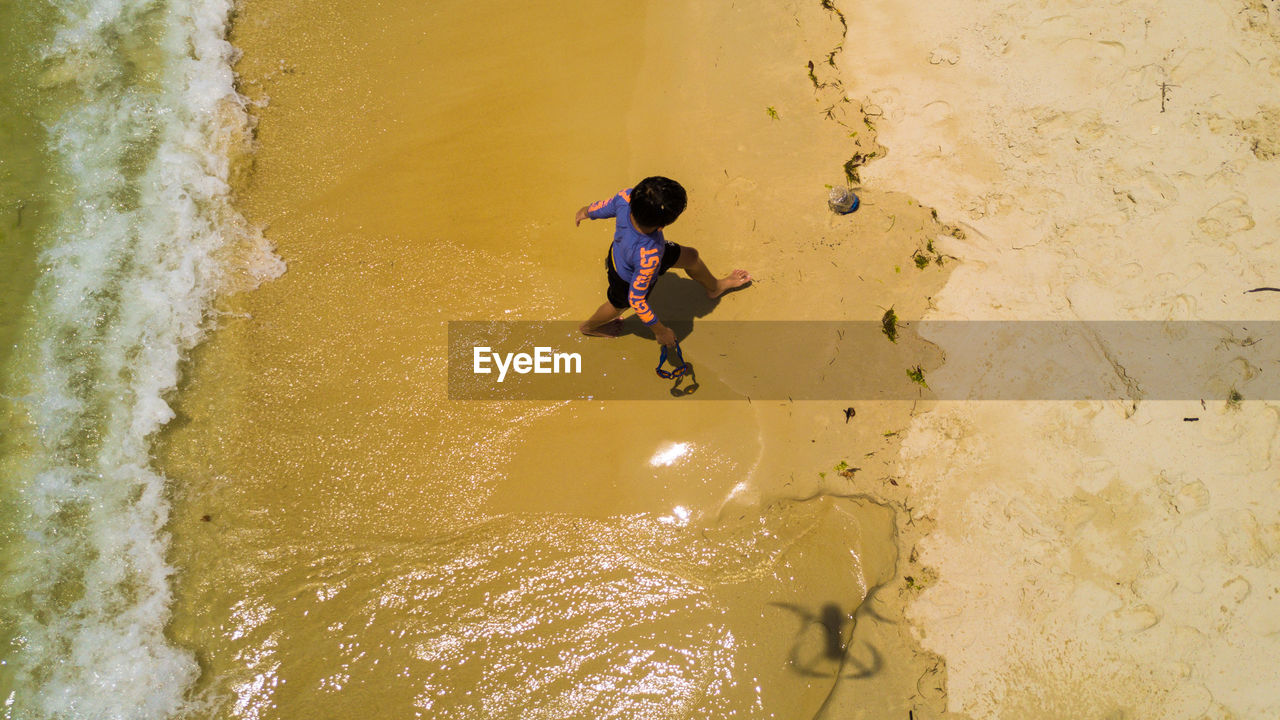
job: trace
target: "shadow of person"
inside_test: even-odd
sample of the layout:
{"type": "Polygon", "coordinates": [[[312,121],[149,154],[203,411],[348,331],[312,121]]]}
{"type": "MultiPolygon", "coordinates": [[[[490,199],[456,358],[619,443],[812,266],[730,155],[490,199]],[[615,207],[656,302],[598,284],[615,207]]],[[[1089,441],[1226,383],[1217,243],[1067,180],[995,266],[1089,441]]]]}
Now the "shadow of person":
{"type": "MultiPolygon", "coordinates": [[[[708,298],[705,289],[701,284],[689,278],[668,273],[657,282],[648,298],[650,308],[658,319],[675,333],[678,342],[692,333],[694,320],[705,316],[714,310],[722,298],[731,293],[746,288],[735,288],[714,299],[708,298]]],[[[633,313],[623,320],[620,335],[638,335],[651,337],[653,335],[633,313]]]]}
{"type": "MultiPolygon", "coordinates": [[[[688,277],[666,274],[653,288],[648,297],[648,303],[655,316],[674,333],[678,344],[692,334],[695,319],[708,315],[726,295],[745,289],[751,285],[750,281],[741,286],[729,289],[716,298],[709,298],[705,289],[700,283],[688,277]]],[[[669,394],[675,397],[685,397],[693,394],[700,388],[692,364],[685,362],[677,344],[676,352],[671,354],[671,367],[680,371],[677,375],[663,375],[662,368],[669,353],[662,353],[658,366],[660,376],[675,380],[669,394]]],[[[635,335],[653,340],[653,332],[633,314],[622,320],[618,328],[618,336],[635,335]]]]}

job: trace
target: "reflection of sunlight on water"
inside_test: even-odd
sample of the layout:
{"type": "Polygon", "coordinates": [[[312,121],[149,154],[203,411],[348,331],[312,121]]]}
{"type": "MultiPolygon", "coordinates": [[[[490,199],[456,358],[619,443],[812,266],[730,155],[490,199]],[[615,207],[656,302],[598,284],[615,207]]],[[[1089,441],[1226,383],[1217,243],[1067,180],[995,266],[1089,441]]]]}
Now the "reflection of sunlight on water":
{"type": "Polygon", "coordinates": [[[231,687],[237,698],[234,704],[234,712],[236,717],[251,720],[257,720],[274,707],[271,697],[281,681],[277,673],[279,669],[280,662],[272,662],[266,670],[245,682],[235,684],[231,687]]]}
{"type": "MultiPolygon", "coordinates": [[[[237,661],[257,672],[251,679],[232,684],[232,691],[237,696],[233,704],[235,717],[247,720],[256,720],[274,708],[274,694],[282,680],[279,673],[281,663],[276,656],[282,634],[276,630],[258,643],[252,643],[237,653],[237,661]]],[[[234,628],[231,634],[232,639],[248,638],[264,625],[274,620],[274,607],[262,601],[247,598],[236,605],[231,616],[234,628]]]]}
{"type": "Polygon", "coordinates": [[[687,523],[690,516],[690,511],[686,508],[682,506],[676,506],[673,510],[671,515],[662,516],[658,518],[658,521],[667,524],[676,524],[683,525],[687,523]]]}
{"type": "Polygon", "coordinates": [[[671,443],[661,448],[650,458],[649,463],[652,467],[661,467],[670,466],[683,456],[687,455],[689,451],[692,447],[692,443],[684,442],[679,443],[671,443]]]}

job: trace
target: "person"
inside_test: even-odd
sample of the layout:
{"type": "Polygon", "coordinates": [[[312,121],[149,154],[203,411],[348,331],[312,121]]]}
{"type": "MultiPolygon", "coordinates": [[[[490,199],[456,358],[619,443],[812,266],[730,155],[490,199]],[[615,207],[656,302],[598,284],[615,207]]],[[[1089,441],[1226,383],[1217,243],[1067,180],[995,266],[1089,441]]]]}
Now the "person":
{"type": "Polygon", "coordinates": [[[708,298],[715,299],[727,291],[748,284],[752,277],[744,270],[736,269],[722,278],[716,278],[707,267],[695,248],[666,241],[662,231],[680,216],[687,204],[687,193],[677,181],[655,175],[644,179],[633,188],[624,190],[607,199],[583,207],[575,214],[575,227],[587,219],[615,218],[615,232],[605,263],[608,280],[607,300],[578,329],[588,336],[616,337],[620,330],[619,317],[630,307],[661,344],[670,347],[676,344],[674,332],[660,322],[646,300],[658,277],[672,267],[679,268],[705,288],[708,298]]]}

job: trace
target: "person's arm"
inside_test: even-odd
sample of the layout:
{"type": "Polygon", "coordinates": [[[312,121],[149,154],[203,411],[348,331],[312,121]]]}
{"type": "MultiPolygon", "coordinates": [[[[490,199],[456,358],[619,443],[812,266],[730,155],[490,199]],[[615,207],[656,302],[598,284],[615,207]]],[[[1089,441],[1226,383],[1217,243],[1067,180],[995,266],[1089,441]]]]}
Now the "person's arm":
{"type": "Polygon", "coordinates": [[[673,346],[676,341],[674,332],[661,323],[648,305],[646,296],[651,284],[655,280],[663,252],[663,249],[642,249],[639,265],[630,285],[628,300],[629,304],[639,319],[654,331],[656,341],[665,346],[673,346]]]}
{"type": "Polygon", "coordinates": [[[619,200],[629,202],[629,190],[624,190],[606,200],[602,200],[579,209],[575,216],[575,225],[580,225],[581,221],[587,219],[602,219],[616,216],[619,200]]]}

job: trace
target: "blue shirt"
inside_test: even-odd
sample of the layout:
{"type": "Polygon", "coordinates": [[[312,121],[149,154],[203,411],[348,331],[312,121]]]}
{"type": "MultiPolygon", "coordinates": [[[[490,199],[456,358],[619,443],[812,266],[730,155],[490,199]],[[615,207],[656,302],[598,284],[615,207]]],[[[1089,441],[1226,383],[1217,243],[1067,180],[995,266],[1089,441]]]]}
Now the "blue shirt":
{"type": "Polygon", "coordinates": [[[631,221],[630,206],[631,187],[609,198],[590,205],[587,214],[592,219],[615,218],[615,232],[611,250],[614,267],[619,276],[630,285],[628,296],[629,304],[644,324],[653,325],[658,320],[647,304],[646,294],[656,278],[666,245],[661,229],[647,236],[636,230],[631,221]]]}

